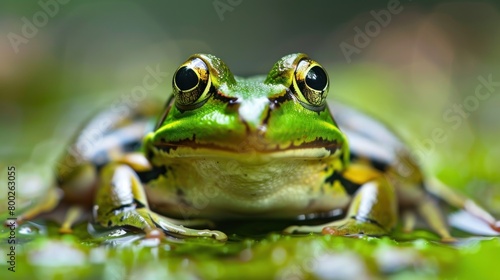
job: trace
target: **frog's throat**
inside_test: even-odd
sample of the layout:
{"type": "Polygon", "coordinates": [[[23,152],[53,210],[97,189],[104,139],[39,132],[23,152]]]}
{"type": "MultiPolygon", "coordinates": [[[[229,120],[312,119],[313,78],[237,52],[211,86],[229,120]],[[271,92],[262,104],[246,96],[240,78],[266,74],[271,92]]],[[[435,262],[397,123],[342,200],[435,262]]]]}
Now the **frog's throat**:
{"type": "Polygon", "coordinates": [[[200,157],[213,156],[236,157],[240,157],[244,155],[265,158],[285,158],[289,157],[294,158],[324,158],[332,156],[337,156],[341,151],[341,145],[336,141],[328,141],[321,138],[316,139],[316,140],[299,144],[289,143],[281,145],[265,145],[260,142],[248,141],[244,141],[235,145],[219,145],[212,143],[204,143],[189,139],[170,143],[164,142],[156,144],[153,148],[153,152],[160,154],[166,157],[200,157]]]}

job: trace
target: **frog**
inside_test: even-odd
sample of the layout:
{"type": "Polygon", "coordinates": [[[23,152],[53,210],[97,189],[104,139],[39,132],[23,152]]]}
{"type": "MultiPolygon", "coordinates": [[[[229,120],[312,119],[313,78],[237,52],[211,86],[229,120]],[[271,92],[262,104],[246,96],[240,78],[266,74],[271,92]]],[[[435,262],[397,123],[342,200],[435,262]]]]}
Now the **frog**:
{"type": "Polygon", "coordinates": [[[404,232],[414,231],[416,218],[421,218],[444,243],[454,241],[438,201],[443,201],[454,207],[466,210],[500,233],[500,222],[477,203],[424,172],[410,150],[395,133],[383,123],[368,115],[339,102],[332,102],[327,98],[331,81],[324,67],[304,53],[295,53],[283,57],[276,62],[267,75],[244,77],[235,76],[220,58],[209,54],[194,54],[178,67],[172,78],[172,91],[163,107],[154,102],[137,107],[127,114],[109,109],[97,114],[78,134],[58,166],[56,187],[47,192],[46,198],[19,217],[18,222],[26,221],[66,204],[60,231],[67,234],[85,214],[94,223],[104,228],[131,227],[143,232],[149,237],[173,236],[177,238],[202,237],[226,241],[228,236],[214,227],[214,222],[229,220],[288,220],[290,225],[282,230],[286,234],[325,234],[339,236],[388,236],[401,221],[404,232]],[[86,132],[102,126],[106,122],[101,141],[88,145],[82,145],[86,132]],[[299,224],[298,220],[314,220],[320,217],[327,221],[308,225],[299,224]]]}

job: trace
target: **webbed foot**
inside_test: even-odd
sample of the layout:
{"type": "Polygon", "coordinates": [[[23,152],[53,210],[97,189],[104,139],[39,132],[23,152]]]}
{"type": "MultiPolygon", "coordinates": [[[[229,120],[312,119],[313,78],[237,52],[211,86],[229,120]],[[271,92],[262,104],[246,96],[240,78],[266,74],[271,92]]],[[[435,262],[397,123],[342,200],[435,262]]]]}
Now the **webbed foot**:
{"type": "Polygon", "coordinates": [[[393,189],[385,177],[381,176],[374,180],[363,184],[356,193],[352,201],[347,214],[345,218],[337,221],[315,226],[291,226],[285,229],[285,233],[308,233],[310,232],[337,235],[351,235],[355,234],[376,235],[381,235],[389,233],[396,223],[397,219],[396,200],[393,189]]]}
{"type": "Polygon", "coordinates": [[[208,221],[202,220],[198,220],[187,222],[168,218],[156,213],[149,208],[144,189],[138,177],[132,168],[126,165],[118,164],[109,164],[103,168],[96,197],[93,214],[95,221],[103,227],[130,226],[143,230],[147,236],[157,236],[157,230],[160,229],[164,234],[179,237],[209,237],[221,241],[227,240],[227,236],[223,232],[206,229],[201,230],[184,227],[182,224],[194,224],[205,223],[208,221]]]}

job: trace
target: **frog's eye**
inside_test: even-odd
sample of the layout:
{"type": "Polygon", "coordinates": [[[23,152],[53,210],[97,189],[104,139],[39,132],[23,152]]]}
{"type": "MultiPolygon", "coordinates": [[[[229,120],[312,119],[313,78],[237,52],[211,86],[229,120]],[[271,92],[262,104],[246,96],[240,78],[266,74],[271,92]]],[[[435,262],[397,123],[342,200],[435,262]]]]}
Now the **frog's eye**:
{"type": "Polygon", "coordinates": [[[323,67],[316,62],[308,59],[304,59],[299,62],[296,68],[293,83],[293,90],[295,95],[302,104],[308,109],[317,110],[324,107],[326,98],[327,96],[329,83],[327,74],[323,67]]]}
{"type": "Polygon", "coordinates": [[[202,105],[209,95],[209,91],[211,83],[208,67],[200,58],[194,58],[189,60],[179,67],[175,73],[172,81],[175,99],[177,105],[182,107],[185,109],[189,109],[199,107],[196,105],[202,105]]]}

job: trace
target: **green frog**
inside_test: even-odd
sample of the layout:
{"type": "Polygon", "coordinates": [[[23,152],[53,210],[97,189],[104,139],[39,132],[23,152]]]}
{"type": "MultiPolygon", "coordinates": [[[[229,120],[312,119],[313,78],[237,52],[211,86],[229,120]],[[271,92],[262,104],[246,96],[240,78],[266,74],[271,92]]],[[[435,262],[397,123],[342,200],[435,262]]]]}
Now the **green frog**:
{"type": "Polygon", "coordinates": [[[284,56],[273,66],[267,75],[244,78],[234,76],[222,60],[210,54],[194,54],[176,70],[172,80],[172,93],[162,110],[152,104],[139,106],[128,114],[115,110],[104,111],[92,119],[77,137],[59,165],[57,188],[48,192],[47,198],[20,217],[19,221],[28,220],[59,205],[65,205],[65,216],[60,232],[70,232],[72,226],[85,213],[91,213],[94,222],[105,228],[130,226],[144,231],[149,238],[165,235],[180,237],[208,237],[225,241],[227,237],[222,231],[195,228],[212,225],[213,221],[271,219],[290,220],[290,226],[284,229],[285,233],[320,233],[344,236],[361,235],[379,236],[389,234],[401,217],[404,231],[412,231],[418,215],[445,241],[454,241],[436,201],[437,197],[482,219],[494,229],[500,232],[500,222],[471,200],[459,194],[435,179],[426,177],[408,149],[388,128],[368,116],[341,104],[326,104],[330,84],[328,74],[321,65],[303,53],[284,56]],[[82,145],[86,132],[103,129],[101,140],[90,145],[82,145]],[[316,219],[320,217],[329,221],[318,225],[298,225],[298,220],[316,219]]]}

